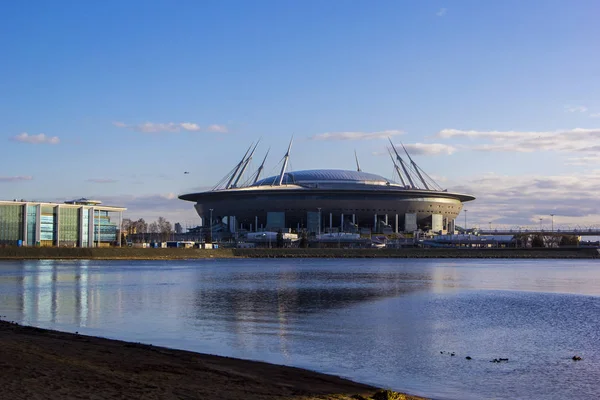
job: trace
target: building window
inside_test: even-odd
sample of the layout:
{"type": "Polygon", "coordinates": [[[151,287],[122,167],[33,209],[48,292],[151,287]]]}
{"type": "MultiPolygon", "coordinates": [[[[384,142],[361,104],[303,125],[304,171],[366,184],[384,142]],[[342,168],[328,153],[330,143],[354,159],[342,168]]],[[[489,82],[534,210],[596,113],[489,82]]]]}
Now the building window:
{"type": "Polygon", "coordinates": [[[78,208],[68,207],[60,208],[59,217],[59,245],[61,246],[76,247],[78,243],[79,239],[80,215],[78,208]]]}
{"type": "Polygon", "coordinates": [[[18,241],[23,239],[21,236],[23,231],[24,223],[23,205],[14,205],[0,205],[0,244],[16,245],[18,241]]]}

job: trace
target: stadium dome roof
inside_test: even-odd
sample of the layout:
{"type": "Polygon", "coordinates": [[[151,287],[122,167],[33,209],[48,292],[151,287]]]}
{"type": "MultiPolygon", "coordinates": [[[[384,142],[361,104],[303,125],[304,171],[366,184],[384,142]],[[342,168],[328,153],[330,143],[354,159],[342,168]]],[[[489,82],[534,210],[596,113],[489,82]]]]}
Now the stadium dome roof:
{"type": "MultiPolygon", "coordinates": [[[[322,183],[359,183],[380,184],[395,183],[379,175],[360,171],[327,169],[321,169],[319,170],[306,170],[290,172],[285,173],[282,184],[322,183]]],[[[271,176],[258,181],[253,186],[259,186],[272,185],[280,176],[271,176]]]]}

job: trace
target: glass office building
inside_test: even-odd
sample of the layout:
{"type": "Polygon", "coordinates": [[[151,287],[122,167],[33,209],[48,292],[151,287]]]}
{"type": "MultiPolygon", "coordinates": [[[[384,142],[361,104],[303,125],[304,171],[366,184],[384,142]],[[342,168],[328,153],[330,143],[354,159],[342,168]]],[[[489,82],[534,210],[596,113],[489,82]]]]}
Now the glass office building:
{"type": "Polygon", "coordinates": [[[127,209],[120,207],[104,206],[98,201],[83,199],[79,199],[63,203],[50,203],[22,201],[0,201],[0,246],[44,246],[79,247],[97,247],[120,246],[120,227],[122,219],[122,213],[127,209]]]}

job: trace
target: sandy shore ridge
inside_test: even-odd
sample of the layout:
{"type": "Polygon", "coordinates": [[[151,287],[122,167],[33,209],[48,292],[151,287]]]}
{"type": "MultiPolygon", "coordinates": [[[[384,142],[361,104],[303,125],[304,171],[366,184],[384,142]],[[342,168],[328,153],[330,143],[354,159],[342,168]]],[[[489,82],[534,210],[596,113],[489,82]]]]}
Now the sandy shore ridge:
{"type": "Polygon", "coordinates": [[[196,353],[153,346],[23,326],[0,320],[0,384],[3,399],[244,399],[292,399],[296,400],[313,399],[333,400],[356,399],[421,399],[416,397],[381,391],[376,388],[336,377],[301,369],[264,363],[196,353]]]}

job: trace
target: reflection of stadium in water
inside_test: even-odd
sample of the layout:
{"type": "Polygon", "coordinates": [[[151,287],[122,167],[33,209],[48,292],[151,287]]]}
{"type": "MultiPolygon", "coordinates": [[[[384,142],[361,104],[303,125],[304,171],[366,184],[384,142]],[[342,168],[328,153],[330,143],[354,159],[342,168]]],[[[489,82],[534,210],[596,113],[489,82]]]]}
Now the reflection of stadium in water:
{"type": "MultiPolygon", "coordinates": [[[[357,303],[419,290],[428,284],[426,275],[414,285],[406,285],[407,279],[414,280],[416,275],[397,272],[383,274],[305,271],[286,271],[269,273],[235,272],[210,276],[202,275],[194,290],[194,308],[198,319],[204,319],[209,313],[211,319],[260,322],[261,318],[270,315],[276,315],[283,320],[287,318],[330,309],[347,307],[357,303]],[[355,286],[356,279],[372,284],[355,286]]],[[[85,260],[71,261],[43,260],[15,262],[19,269],[13,276],[4,276],[0,278],[3,290],[0,296],[4,309],[19,314],[23,323],[38,321],[55,324],[96,325],[106,318],[106,314],[126,314],[142,308],[153,288],[138,282],[134,271],[102,271],[109,266],[85,260]]],[[[152,302],[168,302],[169,292],[161,290],[154,293],[152,302]]]]}
{"type": "Polygon", "coordinates": [[[169,261],[88,261],[0,261],[0,309],[7,319],[37,326],[201,352],[292,365],[326,372],[389,387],[396,382],[417,382],[427,376],[422,388],[451,389],[430,394],[435,398],[463,398],[502,397],[510,387],[510,398],[535,398],[542,391],[573,399],[573,382],[577,382],[577,398],[597,398],[597,363],[572,364],[573,347],[592,362],[598,354],[594,333],[600,329],[597,313],[600,293],[595,260],[540,260],[536,261],[490,260],[307,259],[303,260],[267,259],[169,261]],[[440,355],[441,350],[475,355],[473,363],[486,363],[500,353],[528,367],[507,375],[506,369],[475,368],[463,358],[440,355]],[[464,392],[457,392],[454,383],[463,381],[464,392]],[[83,321],[85,329],[76,324],[77,317],[83,321]],[[532,381],[540,383],[531,389],[532,381]]]}
{"type": "Polygon", "coordinates": [[[298,316],[340,308],[346,308],[359,303],[397,296],[422,290],[430,285],[429,275],[416,276],[415,273],[396,272],[380,273],[334,273],[321,271],[311,272],[302,271],[298,272],[249,273],[237,273],[208,280],[204,275],[195,294],[196,313],[200,319],[209,314],[225,319],[244,321],[260,321],[263,316],[280,313],[292,316],[298,316]]]}
{"type": "Polygon", "coordinates": [[[237,348],[249,350],[258,350],[263,342],[260,335],[271,335],[277,331],[279,353],[287,360],[291,351],[289,347],[293,336],[314,335],[301,327],[306,323],[299,320],[325,314],[329,311],[347,308],[364,303],[411,293],[423,290],[430,285],[430,276],[426,274],[399,272],[376,273],[311,271],[235,272],[209,276],[200,271],[194,302],[194,319],[209,332],[216,322],[224,325],[227,331],[235,334],[233,340],[237,348]]]}
{"type": "Polygon", "coordinates": [[[473,196],[450,192],[443,189],[418,166],[407,152],[402,157],[392,143],[390,153],[399,183],[378,175],[362,171],[357,161],[357,170],[311,170],[290,172],[286,171],[292,143],[283,158],[280,174],[261,179],[266,156],[257,170],[247,176],[245,175],[256,148],[249,149],[232,171],[227,175],[210,191],[180,195],[179,199],[196,202],[195,207],[205,227],[211,226],[211,233],[227,234],[243,232],[306,230],[310,233],[319,234],[323,232],[368,233],[388,233],[413,232],[420,229],[446,233],[454,231],[456,218],[461,211],[463,202],[474,200],[473,196]]]}
{"type": "Polygon", "coordinates": [[[187,262],[171,262],[165,271],[163,262],[143,262],[127,265],[117,262],[47,260],[11,262],[15,271],[0,278],[1,287],[0,300],[6,313],[17,322],[62,330],[92,329],[95,335],[105,331],[114,333],[124,329],[143,334],[135,325],[145,326],[149,329],[166,329],[170,326],[191,324],[209,336],[220,335],[228,336],[237,348],[253,351],[260,347],[261,335],[276,335],[279,351],[284,355],[288,354],[289,341],[293,336],[311,334],[299,328],[298,321],[332,311],[424,289],[431,284],[427,274],[399,272],[370,273],[358,271],[304,270],[298,263],[283,264],[278,262],[275,270],[243,270],[247,262],[239,260],[242,270],[226,262],[217,271],[213,267],[206,269],[187,262]]]}

